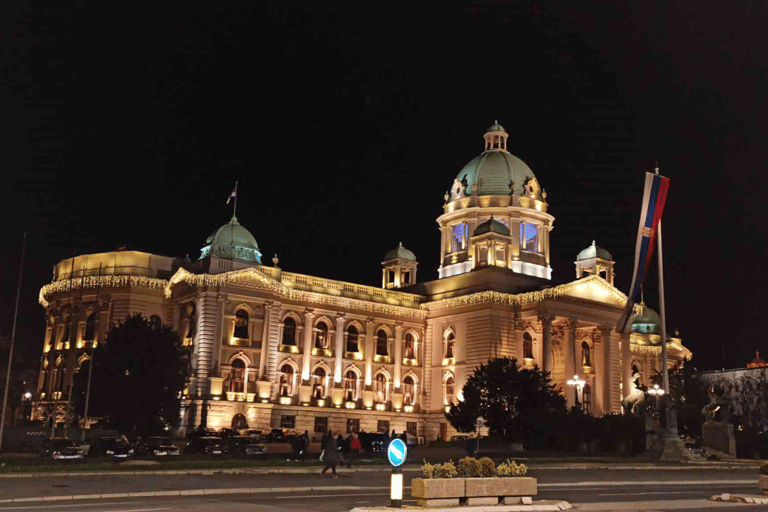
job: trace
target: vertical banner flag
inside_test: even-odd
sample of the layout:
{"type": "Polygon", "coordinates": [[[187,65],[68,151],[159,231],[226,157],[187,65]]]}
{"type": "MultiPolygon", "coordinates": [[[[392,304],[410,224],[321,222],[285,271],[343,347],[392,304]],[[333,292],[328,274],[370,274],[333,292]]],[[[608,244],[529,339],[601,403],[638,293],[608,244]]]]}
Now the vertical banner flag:
{"type": "Polygon", "coordinates": [[[658,226],[662,216],[669,186],[669,179],[658,174],[646,173],[645,186],[636,244],[635,263],[632,282],[625,309],[616,326],[616,331],[620,333],[624,332],[631,317],[634,305],[648,271],[654,251],[658,226]]]}

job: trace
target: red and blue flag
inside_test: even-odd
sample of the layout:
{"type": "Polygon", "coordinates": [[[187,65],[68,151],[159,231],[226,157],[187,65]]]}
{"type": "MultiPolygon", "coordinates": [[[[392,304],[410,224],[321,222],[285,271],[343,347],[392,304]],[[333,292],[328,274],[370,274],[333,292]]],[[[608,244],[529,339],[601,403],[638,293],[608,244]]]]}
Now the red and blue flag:
{"type": "Polygon", "coordinates": [[[669,186],[669,179],[658,174],[646,173],[645,186],[636,245],[635,262],[633,277],[625,309],[616,326],[616,332],[624,332],[632,314],[633,308],[649,268],[656,244],[657,230],[662,217],[669,186]]]}

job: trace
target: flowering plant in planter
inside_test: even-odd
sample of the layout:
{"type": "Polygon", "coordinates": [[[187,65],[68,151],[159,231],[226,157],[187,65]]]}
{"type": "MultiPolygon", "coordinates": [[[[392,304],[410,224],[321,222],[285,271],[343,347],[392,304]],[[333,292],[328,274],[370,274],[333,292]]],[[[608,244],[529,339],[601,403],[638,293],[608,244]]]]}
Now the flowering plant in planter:
{"type": "Polygon", "coordinates": [[[526,476],[528,467],[524,464],[518,464],[512,460],[508,460],[500,465],[496,469],[496,475],[500,477],[511,477],[526,476]]]}

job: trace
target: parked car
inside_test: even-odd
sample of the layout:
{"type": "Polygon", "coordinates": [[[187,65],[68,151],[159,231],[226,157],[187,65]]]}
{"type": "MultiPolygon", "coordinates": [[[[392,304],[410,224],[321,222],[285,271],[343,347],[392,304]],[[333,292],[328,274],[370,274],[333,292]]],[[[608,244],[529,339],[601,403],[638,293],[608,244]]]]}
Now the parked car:
{"type": "Polygon", "coordinates": [[[222,455],[227,454],[226,444],[220,437],[208,436],[203,436],[201,437],[195,437],[189,440],[184,449],[184,454],[222,455]]]}
{"type": "Polygon", "coordinates": [[[203,436],[212,437],[218,437],[218,433],[216,430],[200,426],[188,433],[187,438],[200,437],[205,437],[203,436]]]}
{"type": "Polygon", "coordinates": [[[261,441],[264,437],[261,430],[253,429],[243,429],[239,432],[241,436],[247,436],[255,439],[259,441],[261,441]]]}
{"type": "Polygon", "coordinates": [[[266,446],[260,444],[256,438],[248,436],[234,436],[229,439],[227,448],[229,453],[237,457],[241,457],[246,458],[251,457],[266,458],[268,452],[266,446]]]}
{"type": "Polygon", "coordinates": [[[44,441],[39,455],[57,461],[64,460],[82,460],[86,454],[71,440],[66,438],[49,438],[44,441]]]}
{"type": "Polygon", "coordinates": [[[453,435],[452,437],[451,435],[450,441],[465,441],[470,438],[466,435],[453,435]]]}
{"type": "Polygon", "coordinates": [[[287,437],[283,429],[277,428],[273,428],[267,436],[266,442],[274,443],[287,442],[287,437]]]}
{"type": "Polygon", "coordinates": [[[135,450],[137,454],[147,456],[177,456],[180,452],[179,448],[175,445],[170,437],[154,436],[150,436],[137,444],[135,450]]]}
{"type": "Polygon", "coordinates": [[[93,457],[106,456],[115,459],[125,459],[133,455],[134,451],[127,441],[121,437],[96,437],[91,442],[88,452],[88,457],[93,457]]]}
{"type": "Polygon", "coordinates": [[[220,437],[225,440],[226,440],[231,437],[240,435],[238,430],[230,428],[221,428],[215,435],[215,436],[220,437]]]}
{"type": "Polygon", "coordinates": [[[388,434],[378,433],[361,432],[357,434],[361,443],[362,449],[367,455],[380,454],[384,454],[390,440],[388,434]]]}

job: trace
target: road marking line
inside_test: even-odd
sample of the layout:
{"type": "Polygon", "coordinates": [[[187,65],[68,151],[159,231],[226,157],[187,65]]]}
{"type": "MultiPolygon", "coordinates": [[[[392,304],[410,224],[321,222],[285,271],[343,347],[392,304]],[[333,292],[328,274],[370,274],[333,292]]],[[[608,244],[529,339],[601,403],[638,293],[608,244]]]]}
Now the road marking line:
{"type": "Polygon", "coordinates": [[[334,497],[357,496],[389,496],[389,493],[347,493],[343,494],[330,495],[328,494],[318,495],[313,495],[291,496],[284,496],[269,498],[272,499],[295,499],[327,497],[334,497]]]}
{"type": "Polygon", "coordinates": [[[156,508],[134,509],[116,509],[113,511],[101,511],[104,512],[147,512],[151,511],[168,510],[171,508],[169,507],[165,507],[161,508],[156,508]]]}
{"type": "Polygon", "coordinates": [[[595,487],[616,487],[620,486],[657,485],[673,486],[678,485],[736,485],[757,485],[757,479],[727,480],[672,481],[668,480],[664,481],[608,481],[602,482],[598,481],[584,482],[554,483],[539,483],[537,487],[586,487],[590,486],[595,487]]]}
{"type": "Polygon", "coordinates": [[[71,504],[63,505],[55,504],[36,506],[24,506],[6,507],[0,508],[0,510],[23,510],[42,509],[51,508],[80,507],[93,506],[116,505],[122,505],[127,503],[119,502],[113,502],[109,503],[100,503],[78,504],[71,504]]]}

